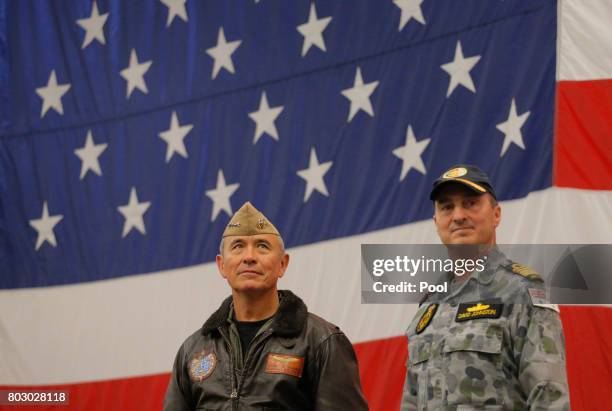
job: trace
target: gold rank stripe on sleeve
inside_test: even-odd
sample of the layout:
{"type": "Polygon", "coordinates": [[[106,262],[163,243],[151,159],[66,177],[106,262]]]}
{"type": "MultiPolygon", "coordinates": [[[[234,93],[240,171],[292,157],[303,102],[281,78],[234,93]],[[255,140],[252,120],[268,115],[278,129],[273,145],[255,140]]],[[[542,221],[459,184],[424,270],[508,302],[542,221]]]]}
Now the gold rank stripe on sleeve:
{"type": "Polygon", "coordinates": [[[502,315],[503,304],[495,304],[483,303],[477,302],[479,303],[461,303],[458,308],[455,320],[457,322],[486,318],[498,318],[502,315]]]}

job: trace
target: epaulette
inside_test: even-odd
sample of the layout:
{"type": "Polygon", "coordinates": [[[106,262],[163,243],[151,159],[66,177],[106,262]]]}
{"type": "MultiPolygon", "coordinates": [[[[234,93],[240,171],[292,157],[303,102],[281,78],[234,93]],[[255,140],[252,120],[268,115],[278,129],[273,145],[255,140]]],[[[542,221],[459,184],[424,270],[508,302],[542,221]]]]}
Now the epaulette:
{"type": "Polygon", "coordinates": [[[511,263],[505,267],[514,273],[522,276],[526,278],[531,280],[543,282],[543,280],[538,272],[527,266],[518,263],[510,262],[511,263]]]}

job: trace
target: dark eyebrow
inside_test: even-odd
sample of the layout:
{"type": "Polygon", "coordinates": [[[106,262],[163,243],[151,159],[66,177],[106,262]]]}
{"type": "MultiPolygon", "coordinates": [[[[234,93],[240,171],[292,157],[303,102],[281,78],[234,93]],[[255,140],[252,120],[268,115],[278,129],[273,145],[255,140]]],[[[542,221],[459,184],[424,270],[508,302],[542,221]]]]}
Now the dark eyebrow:
{"type": "Polygon", "coordinates": [[[449,198],[445,197],[441,197],[436,200],[436,204],[439,205],[437,204],[447,203],[451,201],[449,198]]]}

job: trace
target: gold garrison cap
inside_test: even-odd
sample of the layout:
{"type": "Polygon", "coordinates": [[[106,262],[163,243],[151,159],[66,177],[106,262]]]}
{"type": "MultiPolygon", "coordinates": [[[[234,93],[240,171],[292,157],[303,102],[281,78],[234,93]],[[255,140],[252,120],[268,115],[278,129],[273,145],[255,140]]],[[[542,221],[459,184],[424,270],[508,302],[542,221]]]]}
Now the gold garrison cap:
{"type": "Polygon", "coordinates": [[[273,224],[258,210],[249,202],[247,201],[233,216],[224,231],[222,237],[224,238],[228,236],[248,236],[260,234],[272,234],[280,236],[279,232],[273,224]]]}

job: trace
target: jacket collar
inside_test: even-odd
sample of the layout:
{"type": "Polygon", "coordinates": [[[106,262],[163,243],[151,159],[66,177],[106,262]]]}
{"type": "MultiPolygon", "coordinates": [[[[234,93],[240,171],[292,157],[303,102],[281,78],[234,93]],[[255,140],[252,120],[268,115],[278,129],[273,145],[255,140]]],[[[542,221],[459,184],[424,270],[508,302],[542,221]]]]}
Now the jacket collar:
{"type": "MultiPolygon", "coordinates": [[[[297,335],[301,332],[305,325],[308,311],[306,306],[300,298],[288,290],[278,290],[280,303],[278,310],[274,317],[273,322],[271,326],[273,333],[283,337],[292,337],[297,335]]],[[[232,297],[230,296],[224,300],[220,307],[216,312],[212,314],[204,324],[201,331],[203,335],[208,334],[215,330],[228,324],[228,320],[232,306],[232,297]]]]}

